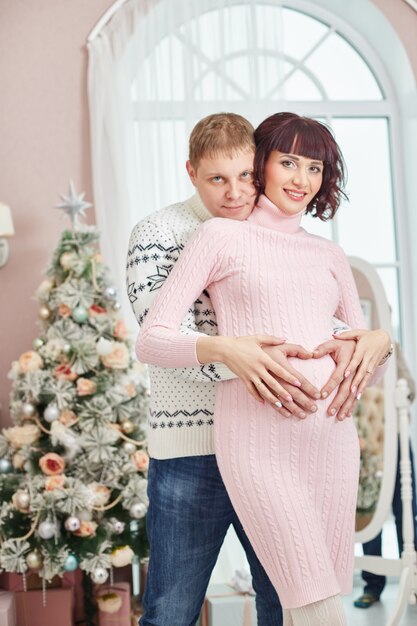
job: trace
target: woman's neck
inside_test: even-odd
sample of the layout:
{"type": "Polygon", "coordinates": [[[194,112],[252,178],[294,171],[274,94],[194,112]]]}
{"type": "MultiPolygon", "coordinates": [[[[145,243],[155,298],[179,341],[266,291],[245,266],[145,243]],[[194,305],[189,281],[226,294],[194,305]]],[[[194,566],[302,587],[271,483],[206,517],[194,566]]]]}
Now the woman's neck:
{"type": "Polygon", "coordinates": [[[264,227],[290,234],[296,233],[300,228],[301,219],[305,212],[305,208],[293,215],[288,215],[281,210],[264,195],[261,195],[258,200],[257,204],[248,219],[248,221],[256,223],[264,227]]]}

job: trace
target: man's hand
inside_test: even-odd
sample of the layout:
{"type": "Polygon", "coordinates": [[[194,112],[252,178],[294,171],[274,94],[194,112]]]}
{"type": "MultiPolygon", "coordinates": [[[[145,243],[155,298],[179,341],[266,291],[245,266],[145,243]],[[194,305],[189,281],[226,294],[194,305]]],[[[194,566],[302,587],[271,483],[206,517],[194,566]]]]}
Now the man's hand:
{"type": "Polygon", "coordinates": [[[302,419],[307,418],[307,413],[311,413],[317,411],[317,406],[313,400],[320,398],[320,392],[304,376],[291,366],[288,361],[288,357],[295,357],[306,360],[312,358],[313,354],[298,344],[292,344],[287,343],[277,346],[264,346],[263,349],[272,359],[294,374],[301,384],[299,387],[294,386],[278,376],[275,376],[276,379],[292,398],[291,402],[283,397],[279,397],[283,406],[281,408],[277,407],[279,413],[286,417],[295,416],[302,419]]]}
{"type": "MultiPolygon", "coordinates": [[[[277,352],[272,359],[267,351],[284,345],[283,339],[266,335],[253,335],[235,338],[218,337],[199,338],[197,345],[197,357],[201,363],[218,360],[224,363],[244,382],[249,393],[260,402],[267,401],[277,408],[281,408],[284,402],[293,407],[293,395],[281,384],[285,382],[295,389],[308,388],[315,398],[320,398],[320,392],[303,377],[288,363],[286,353],[277,352]],[[210,349],[211,345],[215,349],[210,349]]],[[[311,358],[313,355],[299,346],[289,346],[286,350],[293,356],[302,355],[301,358],[311,358]]]]}

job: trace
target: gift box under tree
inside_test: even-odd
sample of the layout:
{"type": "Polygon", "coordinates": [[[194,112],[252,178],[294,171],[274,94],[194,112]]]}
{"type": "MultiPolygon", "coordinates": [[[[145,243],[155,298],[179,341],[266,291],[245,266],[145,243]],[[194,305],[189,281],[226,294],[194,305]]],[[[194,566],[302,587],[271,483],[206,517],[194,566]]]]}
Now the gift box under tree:
{"type": "Polygon", "coordinates": [[[45,591],[36,590],[16,592],[16,626],[73,626],[73,592],[72,588],[56,588],[45,591]]]}
{"type": "Polygon", "coordinates": [[[15,595],[13,592],[4,591],[0,590],[0,626],[16,626],[16,618],[15,595]]]}
{"type": "Polygon", "coordinates": [[[242,593],[234,589],[231,585],[225,584],[214,584],[209,586],[200,619],[199,626],[256,626],[257,620],[255,601],[255,596],[248,593],[242,593]]]}

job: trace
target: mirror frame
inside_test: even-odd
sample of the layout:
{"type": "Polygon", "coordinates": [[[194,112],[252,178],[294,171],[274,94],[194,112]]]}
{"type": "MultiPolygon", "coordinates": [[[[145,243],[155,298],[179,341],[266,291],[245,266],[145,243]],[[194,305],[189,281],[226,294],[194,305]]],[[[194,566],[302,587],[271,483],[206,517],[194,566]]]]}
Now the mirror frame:
{"type": "MultiPolygon", "coordinates": [[[[394,354],[383,378],[384,400],[384,420],[383,473],[378,501],[372,519],[362,530],[355,532],[355,543],[366,543],[378,535],[391,511],[397,469],[398,439],[398,426],[395,402],[395,391],[397,379],[395,354],[394,354]]],[[[379,327],[384,328],[392,336],[392,329],[390,309],[380,277],[374,267],[366,261],[357,257],[348,257],[353,272],[360,273],[368,284],[372,293],[374,305],[379,322],[379,327]]],[[[360,298],[361,293],[358,287],[360,298]]]]}

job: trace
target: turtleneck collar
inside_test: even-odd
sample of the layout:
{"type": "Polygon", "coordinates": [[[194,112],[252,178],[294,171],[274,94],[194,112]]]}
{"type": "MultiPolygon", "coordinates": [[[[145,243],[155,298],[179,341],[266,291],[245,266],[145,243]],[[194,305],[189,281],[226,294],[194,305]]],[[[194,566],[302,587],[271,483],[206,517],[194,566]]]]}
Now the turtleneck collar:
{"type": "Polygon", "coordinates": [[[265,195],[261,195],[258,200],[257,204],[248,219],[248,221],[253,222],[261,226],[282,232],[284,233],[293,234],[300,230],[300,225],[301,219],[305,212],[305,209],[296,214],[290,216],[286,214],[268,199],[265,195]]]}
{"type": "Polygon", "coordinates": [[[189,200],[191,208],[195,215],[203,222],[213,217],[213,216],[206,207],[203,202],[197,190],[194,195],[189,200]]]}

